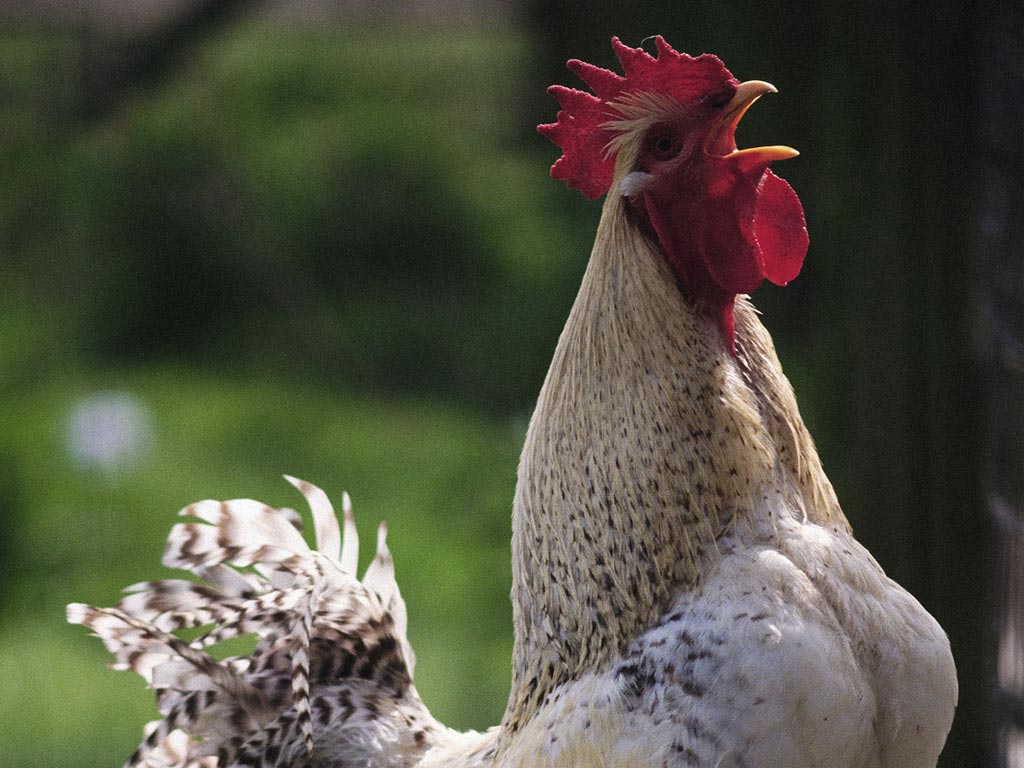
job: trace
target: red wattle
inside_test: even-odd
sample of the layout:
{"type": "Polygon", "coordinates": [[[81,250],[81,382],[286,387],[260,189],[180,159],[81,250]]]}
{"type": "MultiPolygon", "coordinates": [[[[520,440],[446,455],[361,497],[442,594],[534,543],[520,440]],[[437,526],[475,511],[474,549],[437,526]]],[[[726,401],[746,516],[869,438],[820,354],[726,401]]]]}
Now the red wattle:
{"type": "Polygon", "coordinates": [[[701,222],[698,252],[709,274],[720,289],[731,294],[749,293],[759,287],[764,278],[763,260],[754,235],[753,223],[756,208],[757,178],[738,172],[734,167],[728,167],[710,188],[711,194],[707,200],[701,222]]]}
{"type": "Polygon", "coordinates": [[[695,198],[681,195],[670,187],[643,194],[644,213],[682,290],[705,313],[717,321],[728,348],[733,349],[733,303],[735,295],[751,293],[766,279],[783,286],[798,274],[807,251],[808,239],[802,207],[792,188],[763,165],[750,167],[742,156],[732,158],[727,156],[711,166],[706,198],[695,198]]]}
{"type": "Polygon", "coordinates": [[[792,188],[763,165],[745,168],[742,154],[735,163],[732,157],[713,171],[716,177],[709,187],[709,196],[701,223],[702,236],[698,243],[699,251],[709,273],[721,289],[736,294],[753,292],[765,278],[778,285],[785,285],[799,273],[808,247],[808,238],[802,206],[792,188]]]}
{"type": "Polygon", "coordinates": [[[756,199],[753,228],[754,234],[762,256],[765,278],[777,285],[785,285],[797,276],[801,268],[808,248],[809,240],[802,206],[795,192],[789,184],[768,170],[763,175],[756,199]]]}

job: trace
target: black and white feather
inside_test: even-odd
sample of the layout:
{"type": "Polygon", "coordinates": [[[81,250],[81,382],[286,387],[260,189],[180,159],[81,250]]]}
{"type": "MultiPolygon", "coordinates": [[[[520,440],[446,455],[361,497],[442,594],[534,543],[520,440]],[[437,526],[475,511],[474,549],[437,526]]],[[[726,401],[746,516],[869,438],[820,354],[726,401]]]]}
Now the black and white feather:
{"type": "Polygon", "coordinates": [[[204,768],[236,766],[397,766],[414,764],[447,730],[431,718],[412,684],[414,657],[406,637],[406,612],[381,524],[375,557],[360,582],[356,577],[358,540],[348,495],[343,500],[344,534],[325,492],[307,482],[286,477],[305,496],[313,514],[317,548],[311,549],[301,535],[301,517],[291,509],[276,509],[252,500],[201,501],[180,512],[189,519],[172,527],[163,558],[164,566],[189,570],[200,580],[169,579],[132,585],[126,597],[112,609],[73,604],[68,607],[68,621],[90,627],[114,656],[113,668],[137,671],[156,693],[162,719],[150,724],[146,737],[125,765],[153,768],[204,768]],[[258,639],[252,654],[218,660],[209,652],[213,645],[246,634],[258,639]],[[198,630],[202,633],[187,642],[181,634],[198,630]]]}

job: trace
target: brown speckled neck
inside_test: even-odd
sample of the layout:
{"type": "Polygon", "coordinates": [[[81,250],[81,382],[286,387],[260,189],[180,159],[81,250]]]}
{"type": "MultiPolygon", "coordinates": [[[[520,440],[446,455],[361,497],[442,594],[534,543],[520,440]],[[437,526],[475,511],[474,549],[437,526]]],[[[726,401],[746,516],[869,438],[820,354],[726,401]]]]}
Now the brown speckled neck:
{"type": "Polygon", "coordinates": [[[715,543],[742,516],[753,515],[757,495],[782,467],[814,494],[831,494],[766,332],[745,300],[737,301],[738,358],[732,357],[710,320],[695,312],[682,296],[656,247],[629,222],[622,197],[613,191],[606,202],[591,259],[538,401],[522,454],[513,515],[513,606],[516,633],[511,694],[503,725],[506,734],[514,733],[555,686],[606,666],[641,632],[654,624],[680,590],[691,588],[716,552],[715,543]]]}

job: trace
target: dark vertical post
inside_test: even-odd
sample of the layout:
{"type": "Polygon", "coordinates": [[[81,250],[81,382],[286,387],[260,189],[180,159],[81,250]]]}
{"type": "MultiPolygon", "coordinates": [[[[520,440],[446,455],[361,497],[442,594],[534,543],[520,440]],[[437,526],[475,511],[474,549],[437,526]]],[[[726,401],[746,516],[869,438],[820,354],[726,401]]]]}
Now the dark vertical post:
{"type": "Polygon", "coordinates": [[[155,83],[177,64],[181,63],[192,46],[247,12],[251,12],[263,4],[262,0],[194,0],[185,3],[163,23],[134,36],[124,34],[113,28],[105,28],[84,12],[80,24],[82,83],[81,112],[86,120],[98,120],[116,109],[142,85],[155,83]]]}
{"type": "Polygon", "coordinates": [[[985,441],[983,481],[995,540],[990,599],[988,670],[992,763],[1000,768],[1024,765],[1024,147],[1020,139],[1024,123],[1024,19],[1016,0],[991,0],[983,31],[980,88],[982,160],[981,164],[978,248],[982,269],[979,294],[982,324],[981,343],[985,389],[985,441]]]}

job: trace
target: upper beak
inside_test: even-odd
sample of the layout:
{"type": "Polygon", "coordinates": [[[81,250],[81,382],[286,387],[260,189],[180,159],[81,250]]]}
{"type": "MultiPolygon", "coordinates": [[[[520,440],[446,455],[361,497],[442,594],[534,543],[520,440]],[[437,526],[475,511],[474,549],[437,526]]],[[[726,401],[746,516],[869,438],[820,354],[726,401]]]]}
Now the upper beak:
{"type": "Polygon", "coordinates": [[[791,147],[774,145],[737,150],[735,139],[735,129],[748,108],[765,93],[776,93],[777,89],[768,82],[753,80],[740,83],[732,100],[726,105],[720,118],[712,126],[703,145],[706,154],[717,157],[723,157],[733,155],[742,155],[744,160],[767,163],[796,157],[799,153],[791,147]]]}

